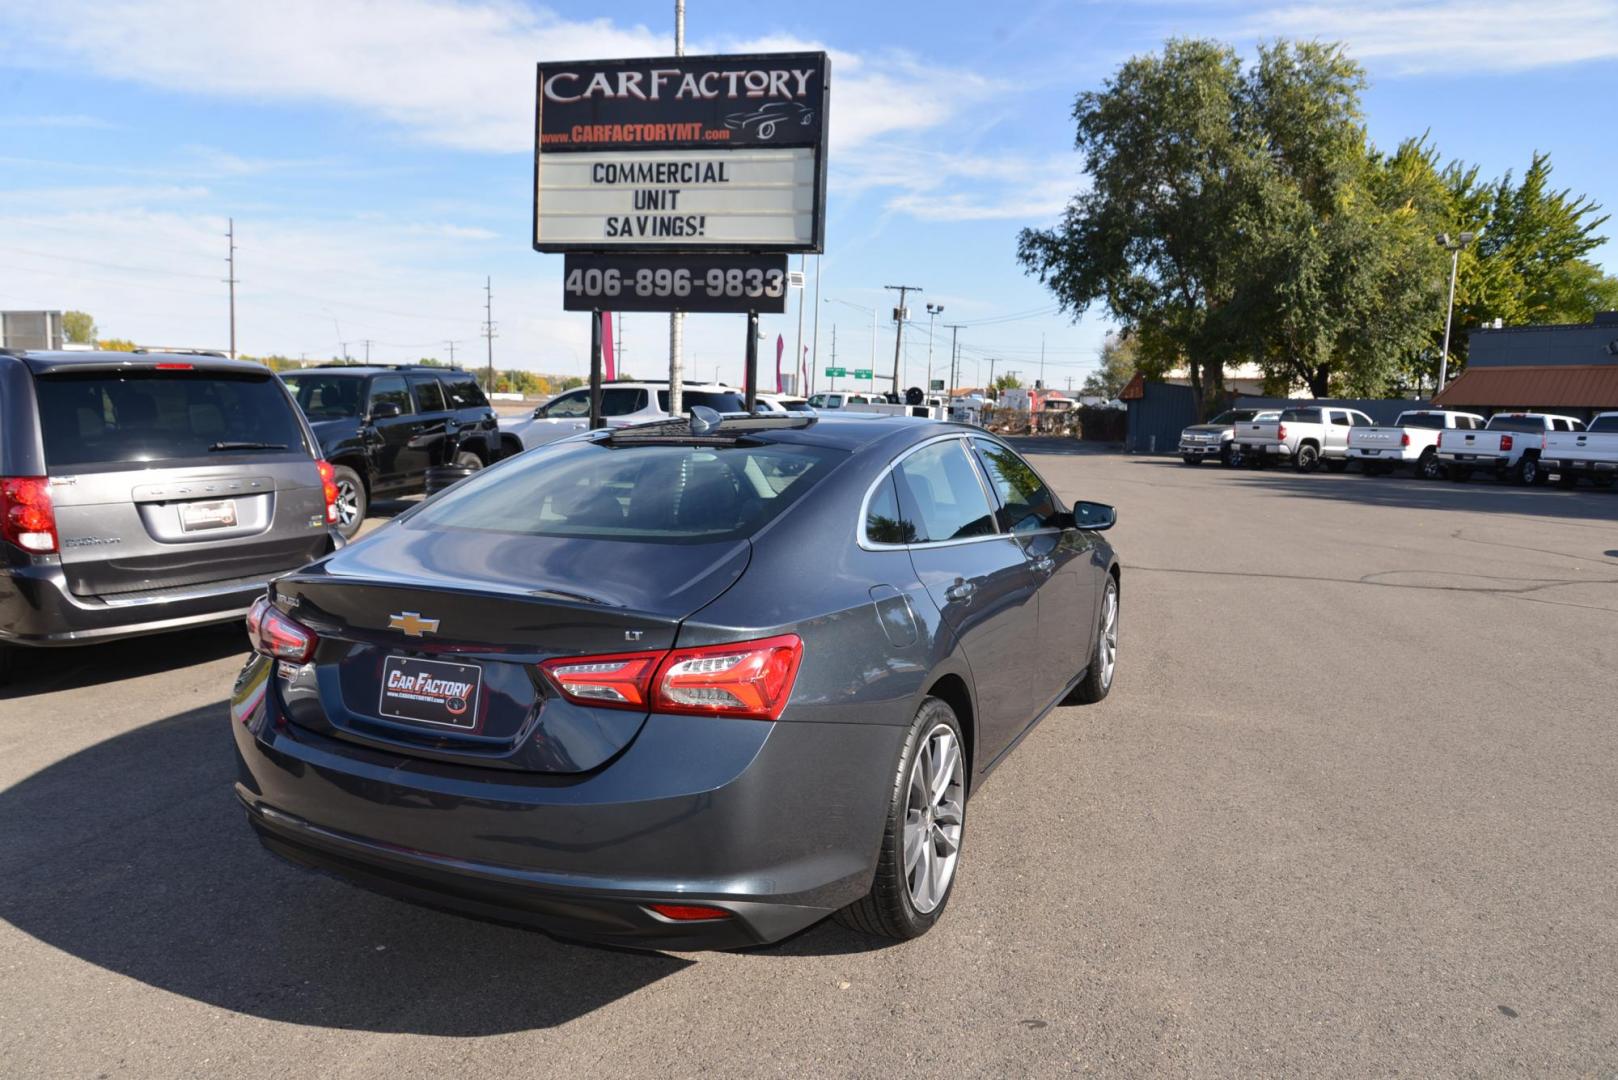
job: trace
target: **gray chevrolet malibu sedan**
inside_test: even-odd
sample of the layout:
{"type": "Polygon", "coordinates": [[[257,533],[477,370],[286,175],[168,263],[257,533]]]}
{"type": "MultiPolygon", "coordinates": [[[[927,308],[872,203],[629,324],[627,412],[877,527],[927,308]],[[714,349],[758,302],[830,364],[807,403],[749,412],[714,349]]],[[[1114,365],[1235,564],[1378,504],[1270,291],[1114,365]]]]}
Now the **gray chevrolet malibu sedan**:
{"type": "Polygon", "coordinates": [[[238,677],[231,702],[241,801],[262,842],[281,856],[399,897],[591,941],[647,948],[729,948],[778,940],[831,914],[857,929],[902,940],[926,932],[945,910],[964,848],[968,796],[1043,715],[1059,702],[1092,703],[1108,694],[1116,665],[1120,586],[1117,558],[1098,533],[1114,523],[1112,508],[1089,502],[1067,509],[1016,451],[981,430],[907,418],[726,418],[697,416],[576,437],[487,468],[345,549],[277,581],[247,619],[255,652],[238,677]]]}

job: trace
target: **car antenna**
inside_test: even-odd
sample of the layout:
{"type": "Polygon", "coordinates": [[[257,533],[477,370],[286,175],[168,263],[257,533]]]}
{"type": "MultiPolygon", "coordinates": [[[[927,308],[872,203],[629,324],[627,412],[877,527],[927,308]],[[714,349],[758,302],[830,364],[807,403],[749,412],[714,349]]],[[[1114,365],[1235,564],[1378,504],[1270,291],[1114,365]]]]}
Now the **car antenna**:
{"type": "Polygon", "coordinates": [[[722,421],[721,415],[710,407],[699,405],[693,405],[690,410],[690,430],[693,435],[706,435],[718,428],[722,421]]]}

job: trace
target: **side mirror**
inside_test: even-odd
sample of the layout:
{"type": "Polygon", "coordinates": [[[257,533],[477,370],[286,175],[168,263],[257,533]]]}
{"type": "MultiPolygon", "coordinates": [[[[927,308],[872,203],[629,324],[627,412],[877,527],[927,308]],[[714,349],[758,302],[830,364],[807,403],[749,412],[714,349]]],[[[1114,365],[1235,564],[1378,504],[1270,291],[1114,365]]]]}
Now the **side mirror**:
{"type": "Polygon", "coordinates": [[[371,411],[371,419],[374,420],[394,418],[402,415],[402,408],[395,402],[385,402],[374,405],[371,411]]]}
{"type": "MultiPolygon", "coordinates": [[[[1071,519],[1071,527],[1097,532],[1109,529],[1117,522],[1117,511],[1110,505],[1080,500],[1075,503],[1072,512],[1064,517],[1071,519]]],[[[1069,526],[1068,521],[1064,520],[1064,528],[1069,526]]]]}

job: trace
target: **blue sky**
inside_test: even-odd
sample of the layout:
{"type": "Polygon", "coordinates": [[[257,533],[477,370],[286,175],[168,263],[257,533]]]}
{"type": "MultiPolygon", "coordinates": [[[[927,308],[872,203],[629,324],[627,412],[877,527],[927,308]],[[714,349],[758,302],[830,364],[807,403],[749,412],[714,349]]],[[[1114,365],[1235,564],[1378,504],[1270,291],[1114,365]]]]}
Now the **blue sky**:
{"type": "MultiPolygon", "coordinates": [[[[560,259],[529,249],[534,61],[670,53],[672,3],[525,3],[518,0],[277,0],[276,4],[192,0],[54,1],[0,9],[0,308],[83,308],[96,316],[103,334],[157,344],[220,346],[227,340],[223,234],[229,215],[238,232],[238,347],[247,353],[328,356],[342,347],[389,362],[430,355],[482,362],[483,277],[493,277],[497,366],[582,373],[587,361],[588,317],[561,312],[560,259]]],[[[923,285],[911,313],[941,302],[938,364],[949,350],[943,323],[960,323],[967,384],[991,355],[1031,379],[1044,341],[1048,382],[1081,381],[1108,326],[1098,310],[1071,324],[1013,260],[1017,229],[1050,223],[1082,181],[1068,114],[1074,93],[1097,86],[1118,63],[1175,35],[1220,37],[1250,54],[1254,42],[1278,35],[1342,40],[1370,72],[1366,105],[1372,138],[1384,147],[1426,130],[1444,155],[1480,163],[1487,175],[1524,167],[1535,148],[1552,152],[1557,183],[1618,208],[1618,159],[1603,117],[1618,40],[1618,4],[1605,0],[1221,3],[820,3],[773,6],[688,0],[688,48],[695,53],[824,47],[833,53],[828,240],[820,271],[819,364],[829,363],[834,325],[840,364],[862,367],[872,351],[870,316],[848,305],[883,309],[875,344],[878,370],[890,367],[894,344],[884,283],[923,285]]],[[[694,374],[739,379],[744,332],[740,316],[689,316],[686,357],[694,374]]],[[[666,371],[667,318],[633,314],[624,318],[625,367],[642,376],[666,371]]],[[[906,385],[925,377],[927,332],[906,332],[906,385]]],[[[763,321],[770,344],[781,333],[790,358],[799,327],[796,307],[763,321]]],[[[1618,248],[1609,242],[1596,257],[1618,271],[1618,248]]],[[[815,341],[812,290],[802,340],[815,341]]]]}

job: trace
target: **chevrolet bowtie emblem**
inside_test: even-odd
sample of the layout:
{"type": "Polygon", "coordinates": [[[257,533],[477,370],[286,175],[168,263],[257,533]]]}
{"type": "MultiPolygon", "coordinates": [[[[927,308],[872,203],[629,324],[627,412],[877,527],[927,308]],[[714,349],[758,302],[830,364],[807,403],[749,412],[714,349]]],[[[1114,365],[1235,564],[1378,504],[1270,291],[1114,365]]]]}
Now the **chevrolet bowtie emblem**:
{"type": "Polygon", "coordinates": [[[418,612],[404,612],[397,614],[390,615],[389,628],[400,630],[407,636],[414,637],[420,637],[428,633],[436,633],[440,624],[439,619],[423,619],[418,612]]]}

